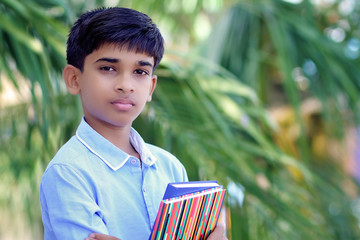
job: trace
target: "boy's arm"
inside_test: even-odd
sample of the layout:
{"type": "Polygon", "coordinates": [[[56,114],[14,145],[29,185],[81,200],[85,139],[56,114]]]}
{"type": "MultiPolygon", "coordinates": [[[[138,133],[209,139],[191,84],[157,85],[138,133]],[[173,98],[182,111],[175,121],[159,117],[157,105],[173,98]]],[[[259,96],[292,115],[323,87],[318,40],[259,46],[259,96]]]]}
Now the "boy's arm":
{"type": "MultiPolygon", "coordinates": [[[[225,224],[222,222],[221,221],[207,239],[208,240],[228,240],[226,236],[225,235],[225,224]]],[[[103,234],[95,233],[91,233],[88,237],[83,240],[122,240],[115,237],[103,234]]]]}
{"type": "Polygon", "coordinates": [[[64,165],[53,165],[45,173],[42,180],[40,190],[40,198],[46,239],[83,239],[93,232],[97,232],[108,233],[102,217],[101,210],[97,204],[92,188],[87,179],[80,173],[68,166],[64,165]]]}

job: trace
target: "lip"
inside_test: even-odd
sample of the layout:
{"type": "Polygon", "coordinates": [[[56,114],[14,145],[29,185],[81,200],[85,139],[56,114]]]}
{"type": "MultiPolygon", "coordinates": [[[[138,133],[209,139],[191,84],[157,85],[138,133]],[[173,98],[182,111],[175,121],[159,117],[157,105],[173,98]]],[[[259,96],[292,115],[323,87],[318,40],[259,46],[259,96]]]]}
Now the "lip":
{"type": "Polygon", "coordinates": [[[135,103],[130,99],[126,98],[120,98],[122,99],[117,99],[111,102],[111,104],[115,106],[118,110],[122,111],[126,111],[130,110],[134,105],[135,107],[135,103]]]}

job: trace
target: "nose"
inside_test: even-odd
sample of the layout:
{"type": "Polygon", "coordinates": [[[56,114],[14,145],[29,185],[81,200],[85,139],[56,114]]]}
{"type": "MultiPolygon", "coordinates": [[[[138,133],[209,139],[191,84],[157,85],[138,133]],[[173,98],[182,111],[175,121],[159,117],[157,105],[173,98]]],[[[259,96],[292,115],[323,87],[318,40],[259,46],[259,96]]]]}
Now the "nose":
{"type": "Polygon", "coordinates": [[[115,91],[119,91],[125,93],[130,93],[134,92],[134,89],[133,82],[130,76],[126,74],[123,74],[117,78],[116,81],[114,88],[115,86],[115,91]]]}

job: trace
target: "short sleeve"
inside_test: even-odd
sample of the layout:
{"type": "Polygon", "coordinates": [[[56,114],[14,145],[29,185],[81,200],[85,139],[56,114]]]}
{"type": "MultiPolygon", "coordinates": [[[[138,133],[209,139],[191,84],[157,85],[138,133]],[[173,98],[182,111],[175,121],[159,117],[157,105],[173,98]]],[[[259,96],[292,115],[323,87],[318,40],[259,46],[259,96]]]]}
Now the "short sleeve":
{"type": "Polygon", "coordinates": [[[108,234],[101,210],[96,202],[96,197],[90,181],[83,175],[68,165],[55,164],[46,170],[42,179],[40,187],[40,197],[44,228],[46,229],[45,233],[52,236],[45,236],[45,239],[83,239],[93,232],[108,234]]]}

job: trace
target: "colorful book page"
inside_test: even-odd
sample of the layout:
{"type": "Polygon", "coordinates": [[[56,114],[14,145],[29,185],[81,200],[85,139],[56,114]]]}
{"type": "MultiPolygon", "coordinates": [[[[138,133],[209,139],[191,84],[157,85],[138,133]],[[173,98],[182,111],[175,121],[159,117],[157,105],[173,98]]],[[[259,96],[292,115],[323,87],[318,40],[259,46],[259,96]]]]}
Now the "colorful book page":
{"type": "Polygon", "coordinates": [[[224,199],[226,191],[222,186],[218,186],[208,189],[189,193],[189,190],[183,191],[187,193],[180,196],[178,189],[172,187],[171,191],[176,192],[176,196],[172,197],[168,194],[169,198],[162,200],[160,204],[159,209],[154,225],[152,233],[149,239],[152,240],[202,240],[207,238],[216,227],[224,199]]]}

